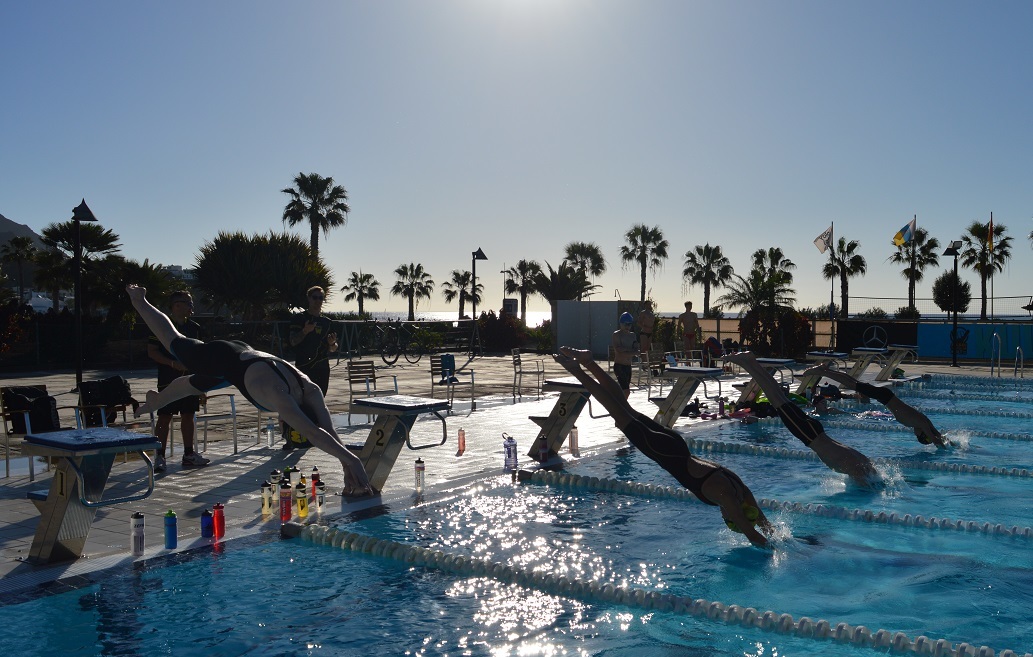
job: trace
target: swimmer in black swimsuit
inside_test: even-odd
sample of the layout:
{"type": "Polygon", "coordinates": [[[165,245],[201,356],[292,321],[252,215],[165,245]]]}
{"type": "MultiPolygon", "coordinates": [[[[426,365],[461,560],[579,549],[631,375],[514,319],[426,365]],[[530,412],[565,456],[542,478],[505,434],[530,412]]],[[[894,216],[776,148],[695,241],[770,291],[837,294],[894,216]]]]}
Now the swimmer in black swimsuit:
{"type": "Polygon", "coordinates": [[[556,361],[581,382],[586,388],[609,412],[618,428],[628,437],[629,441],[671,474],[700,500],[707,504],[720,507],[723,518],[730,529],[742,532],[754,545],[767,545],[767,540],[756,527],[769,530],[771,526],[749,488],[731,471],[714,463],[692,456],[683,438],[676,432],[635,411],[628,403],[620,386],[592,358],[590,352],[563,347],[555,357],[556,361]]]}
{"type": "Polygon", "coordinates": [[[899,423],[912,429],[918,441],[924,444],[934,444],[940,447],[946,447],[947,442],[925,414],[899,399],[889,387],[875,386],[858,380],[846,373],[831,369],[828,363],[806,370],[805,375],[820,375],[838,382],[863,396],[875,399],[885,406],[899,423]]]}
{"type": "Polygon", "coordinates": [[[833,470],[848,476],[858,484],[869,487],[878,484],[881,479],[870,460],[860,452],[834,440],[825,433],[823,426],[818,420],[809,416],[790,399],[785,389],[777,382],[769,371],[748,351],[724,356],[724,360],[738,365],[752,376],[791,433],[818,455],[820,460],[833,470]]]}
{"type": "Polygon", "coordinates": [[[346,496],[375,495],[360,459],[346,448],[337,435],[320,388],[289,363],[273,355],[255,350],[245,343],[238,341],[214,341],[206,343],[183,336],[166,316],[147,301],[145,288],[130,283],[126,288],[134,306],[159,341],[194,374],[176,379],[159,392],[148,390],[145,403],[139,407],[137,415],[159,408],[179,398],[233,385],[250,401],[260,408],[278,413],[281,419],[297,430],[314,445],[342,461],[345,486],[342,494],[346,496]]]}

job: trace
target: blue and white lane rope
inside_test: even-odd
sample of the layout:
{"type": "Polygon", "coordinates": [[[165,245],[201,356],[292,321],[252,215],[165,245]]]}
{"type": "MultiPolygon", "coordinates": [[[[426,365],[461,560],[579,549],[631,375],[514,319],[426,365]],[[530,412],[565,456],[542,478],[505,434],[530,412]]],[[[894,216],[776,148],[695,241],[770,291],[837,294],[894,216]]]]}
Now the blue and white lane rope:
{"type": "MultiPolygon", "coordinates": [[[[464,576],[488,577],[506,583],[532,588],[551,594],[614,603],[636,608],[686,614],[708,620],[816,640],[827,640],[901,654],[930,655],[936,657],[1021,657],[1011,649],[998,653],[986,646],[979,647],[963,642],[956,645],[945,639],[931,639],[923,635],[912,639],[903,633],[880,629],[873,632],[863,625],[854,626],[843,622],[835,623],[803,617],[797,620],[790,614],[745,607],[632,587],[618,587],[611,583],[585,582],[553,573],[528,570],[489,560],[444,552],[324,526],[288,523],[283,526],[284,536],[296,536],[316,544],[393,560],[408,565],[433,569],[464,576]]],[[[1023,657],[1033,657],[1028,652],[1023,657]]]]}
{"type": "MultiPolygon", "coordinates": [[[[909,470],[922,470],[966,474],[979,474],[1018,477],[1023,478],[1033,477],[1033,471],[1025,468],[1012,468],[969,464],[891,459],[878,459],[871,459],[875,464],[896,467],[909,470]]],[[[781,458],[805,460],[819,460],[814,451],[772,447],[693,438],[687,439],[690,450],[694,453],[708,452],[713,453],[748,454],[781,458]]]]}
{"type": "MultiPolygon", "coordinates": [[[[762,498],[757,501],[764,510],[789,512],[830,518],[896,526],[946,530],[1033,539],[1033,527],[1022,527],[934,517],[926,518],[920,515],[890,513],[865,509],[850,509],[840,506],[783,501],[771,498],[762,498]]],[[[696,499],[692,493],[683,487],[632,482],[606,478],[591,477],[545,470],[536,470],[530,476],[531,483],[547,485],[563,489],[596,491],[646,496],[652,498],[683,500],[696,499]]]]}

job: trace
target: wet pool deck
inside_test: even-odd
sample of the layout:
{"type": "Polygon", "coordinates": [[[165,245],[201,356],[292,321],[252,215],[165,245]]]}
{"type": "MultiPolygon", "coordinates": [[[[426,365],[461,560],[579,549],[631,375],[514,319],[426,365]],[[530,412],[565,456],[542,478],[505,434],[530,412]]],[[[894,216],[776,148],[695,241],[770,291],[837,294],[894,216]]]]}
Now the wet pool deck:
{"type": "MultiPolygon", "coordinates": [[[[204,468],[181,468],[182,447],[177,430],[174,455],[168,456],[168,471],[158,475],[154,494],[144,500],[99,508],[81,560],[45,566],[25,562],[40,515],[25,494],[49,486],[51,474],[37,463],[35,482],[30,482],[25,458],[12,460],[12,477],[0,480],[0,594],[42,587],[57,590],[88,580],[104,569],[164,555],[163,515],[170,508],[178,514],[179,552],[207,546],[214,540],[200,537],[200,513],[217,502],[225,504],[227,532],[223,541],[264,533],[274,537],[279,532],[279,517],[261,515],[260,486],[272,470],[294,464],[306,475],[317,465],[328,490],[326,507],[321,515],[311,514],[309,520],[323,520],[383,504],[390,508],[404,508],[415,503],[413,463],[418,456],[426,462],[427,497],[434,497],[478,479],[503,476],[502,432],[516,438],[522,466],[535,464],[525,455],[539,428],[529,417],[548,415],[558,393],[536,397],[525,376],[523,397],[512,398],[513,366],[510,357],[479,357],[464,368],[476,371],[477,410],[471,410],[468,387],[459,388],[454,413],[447,418],[448,440],[443,446],[415,451],[403,449],[379,499],[348,503],[337,494],[344,483],[338,461],[317,449],[283,451],[280,438],[271,449],[259,431],[257,411],[238,395],[239,452],[234,455],[228,424],[221,422],[210,427],[206,456],[213,461],[204,468]],[[143,557],[132,557],[129,548],[129,516],[140,510],[146,517],[146,550],[143,557]],[[465,428],[467,448],[463,456],[456,456],[456,434],[465,428]]],[[[596,402],[583,411],[578,422],[582,459],[621,446],[624,438],[607,417],[589,417],[605,413],[596,402]]],[[[363,444],[371,428],[363,416],[353,416],[351,426],[347,422],[348,388],[343,361],[332,373],[328,403],[345,444],[363,444]]],[[[432,396],[428,361],[413,365],[406,363],[388,367],[378,360],[379,373],[397,375],[401,394],[432,396]]],[[[141,461],[115,461],[106,495],[127,494],[144,486],[145,468],[141,461]]],[[[50,393],[74,389],[74,372],[32,373],[5,377],[1,385],[46,384],[50,393]]],[[[989,367],[918,363],[905,366],[908,374],[933,373],[989,377],[989,367]]],[[[441,438],[441,422],[430,414],[418,419],[411,434],[413,444],[438,443],[441,438]]],[[[125,372],[84,372],[84,380],[120,374],[126,377],[138,399],[153,382],[153,370],[125,372]]],[[[652,416],[656,409],[645,388],[634,387],[630,400],[634,407],[652,416]]],[[[674,427],[684,431],[706,431],[707,421],[680,418],[674,427]]],[[[549,358],[545,358],[546,378],[560,378],[567,374],[549,358]]],[[[722,378],[722,394],[735,393],[730,374],[722,378]]],[[[74,424],[62,415],[65,427],[74,424]]],[[[565,447],[561,457],[571,458],[565,447]]]]}

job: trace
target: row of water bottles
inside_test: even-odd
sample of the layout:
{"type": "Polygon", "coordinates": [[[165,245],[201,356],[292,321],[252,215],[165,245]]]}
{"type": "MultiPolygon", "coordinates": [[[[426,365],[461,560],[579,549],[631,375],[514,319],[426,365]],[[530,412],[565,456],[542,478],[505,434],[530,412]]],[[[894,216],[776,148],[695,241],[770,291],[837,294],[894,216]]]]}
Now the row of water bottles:
{"type": "MultiPolygon", "coordinates": [[[[219,539],[225,535],[225,523],[224,504],[216,503],[211,511],[205,507],[200,518],[201,528],[201,537],[219,539]]],[[[145,550],[146,538],[145,515],[141,512],[136,512],[131,515],[130,522],[130,540],[131,552],[133,556],[142,556],[145,550]]],[[[163,517],[164,523],[164,547],[168,550],[178,549],[178,515],[170,508],[163,517]]]]}
{"type": "Polygon", "coordinates": [[[278,509],[281,522],[288,522],[295,516],[301,519],[308,517],[312,505],[317,513],[322,513],[325,507],[326,491],[325,484],[322,480],[317,465],[312,468],[311,477],[308,481],[296,466],[286,466],[282,472],[274,469],[270,474],[270,478],[261,484],[262,512],[263,516],[273,515],[274,493],[278,491],[278,509]]]}

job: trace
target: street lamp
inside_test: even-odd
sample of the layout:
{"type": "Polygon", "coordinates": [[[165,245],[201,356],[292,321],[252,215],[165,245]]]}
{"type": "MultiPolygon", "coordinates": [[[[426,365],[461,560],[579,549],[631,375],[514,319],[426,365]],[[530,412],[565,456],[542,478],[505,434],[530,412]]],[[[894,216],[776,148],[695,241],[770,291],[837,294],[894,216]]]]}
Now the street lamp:
{"type": "Polygon", "coordinates": [[[476,303],[477,299],[476,294],[476,260],[486,260],[488,259],[480,247],[476,251],[472,252],[472,283],[471,290],[472,312],[472,316],[475,321],[477,320],[476,309],[476,303]]]}
{"type": "Polygon", "coordinates": [[[73,209],[74,235],[74,305],[76,380],[76,390],[80,389],[82,381],[83,358],[82,347],[82,316],[81,267],[82,263],[81,222],[96,222],[97,219],[88,206],[83,198],[80,204],[73,209]]]}
{"type": "Polygon", "coordinates": [[[957,367],[957,341],[958,319],[958,287],[959,283],[958,276],[958,258],[960,254],[959,250],[962,245],[962,241],[958,240],[952,242],[950,246],[943,252],[943,256],[953,256],[954,260],[954,277],[952,287],[953,325],[951,340],[952,367],[957,367]]]}

